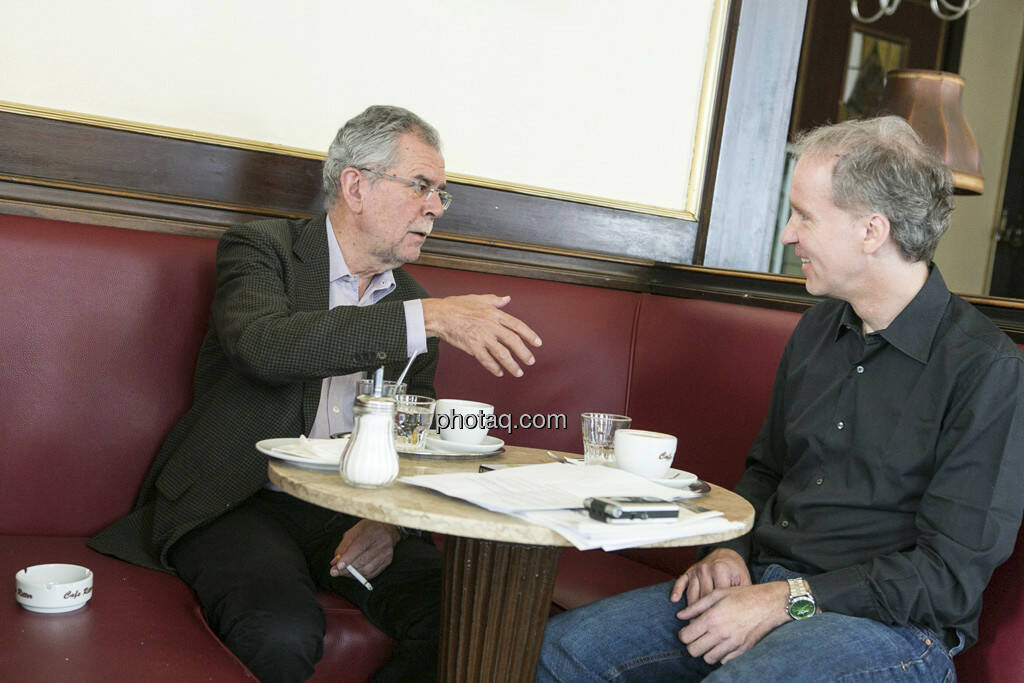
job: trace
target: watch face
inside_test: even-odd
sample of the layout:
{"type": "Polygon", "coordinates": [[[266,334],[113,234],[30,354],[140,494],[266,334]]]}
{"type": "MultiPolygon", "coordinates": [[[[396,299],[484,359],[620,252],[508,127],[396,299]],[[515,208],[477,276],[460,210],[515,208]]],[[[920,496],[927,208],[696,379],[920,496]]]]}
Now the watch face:
{"type": "Polygon", "coordinates": [[[813,601],[801,598],[793,601],[789,606],[789,614],[794,619],[803,619],[814,615],[816,609],[815,604],[813,601]]]}

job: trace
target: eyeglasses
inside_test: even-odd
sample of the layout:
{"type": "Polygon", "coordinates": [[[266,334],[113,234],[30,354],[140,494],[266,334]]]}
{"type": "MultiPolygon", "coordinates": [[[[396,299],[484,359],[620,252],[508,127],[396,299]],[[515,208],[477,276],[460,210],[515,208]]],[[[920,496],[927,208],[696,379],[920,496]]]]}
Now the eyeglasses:
{"type": "Polygon", "coordinates": [[[425,201],[429,201],[430,197],[436,192],[442,205],[442,210],[447,210],[451,203],[453,198],[450,193],[435,186],[431,186],[421,180],[407,178],[394,175],[367,168],[359,168],[360,171],[372,173],[383,178],[400,182],[408,185],[413,188],[417,196],[425,201]]]}

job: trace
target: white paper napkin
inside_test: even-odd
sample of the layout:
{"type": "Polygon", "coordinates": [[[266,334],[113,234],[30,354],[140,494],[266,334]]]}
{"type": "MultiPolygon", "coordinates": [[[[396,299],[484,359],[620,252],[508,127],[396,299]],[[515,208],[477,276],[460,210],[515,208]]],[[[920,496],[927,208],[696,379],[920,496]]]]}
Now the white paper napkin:
{"type": "Polygon", "coordinates": [[[333,439],[310,439],[303,435],[292,442],[274,447],[271,451],[291,456],[326,462],[338,463],[348,441],[348,437],[333,439]]]}

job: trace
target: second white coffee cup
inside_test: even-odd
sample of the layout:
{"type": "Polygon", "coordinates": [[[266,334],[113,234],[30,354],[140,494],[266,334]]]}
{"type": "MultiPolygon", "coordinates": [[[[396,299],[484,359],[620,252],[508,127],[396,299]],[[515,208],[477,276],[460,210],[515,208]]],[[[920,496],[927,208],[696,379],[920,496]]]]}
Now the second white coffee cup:
{"type": "Polygon", "coordinates": [[[444,440],[467,444],[479,444],[487,437],[489,417],[494,413],[494,406],[486,403],[456,399],[438,399],[435,405],[435,418],[439,435],[444,440]]]}
{"type": "Polygon", "coordinates": [[[619,468],[652,479],[665,477],[672,465],[677,445],[676,437],[668,434],[636,429],[618,429],[614,435],[614,447],[616,463],[619,468]]]}

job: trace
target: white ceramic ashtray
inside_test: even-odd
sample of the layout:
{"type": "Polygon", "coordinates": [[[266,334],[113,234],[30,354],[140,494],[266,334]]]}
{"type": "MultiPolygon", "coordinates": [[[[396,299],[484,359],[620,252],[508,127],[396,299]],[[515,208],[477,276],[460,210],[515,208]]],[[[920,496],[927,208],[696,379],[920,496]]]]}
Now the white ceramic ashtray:
{"type": "Polygon", "coordinates": [[[93,581],[93,573],[87,568],[69,564],[45,564],[27,567],[16,573],[16,600],[27,610],[43,613],[59,613],[72,611],[81,608],[92,597],[93,581]]]}

